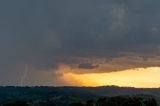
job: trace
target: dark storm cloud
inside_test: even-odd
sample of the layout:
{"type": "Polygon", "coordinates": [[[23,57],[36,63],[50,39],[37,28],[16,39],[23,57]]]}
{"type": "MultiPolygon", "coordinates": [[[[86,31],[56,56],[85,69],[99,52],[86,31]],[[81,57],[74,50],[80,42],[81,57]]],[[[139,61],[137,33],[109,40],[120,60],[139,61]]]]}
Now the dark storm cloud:
{"type": "MultiPolygon", "coordinates": [[[[57,67],[61,63],[70,64],[68,65],[84,63],[93,58],[106,58],[107,60],[111,60],[115,58],[124,57],[130,53],[134,54],[146,59],[156,56],[159,56],[160,50],[160,21],[159,23],[160,15],[159,8],[160,0],[118,0],[120,1],[112,0],[52,0],[13,0],[2,0],[0,3],[0,46],[1,50],[0,55],[0,72],[6,74],[12,71],[14,75],[15,70],[21,70],[26,63],[38,70],[45,70],[57,67]]],[[[94,67],[88,64],[87,68],[88,67],[94,67]]],[[[136,65],[133,67],[137,67],[136,65]]]]}
{"type": "Polygon", "coordinates": [[[79,68],[86,69],[93,69],[99,67],[98,65],[94,65],[90,63],[82,63],[78,65],[79,68]]]}

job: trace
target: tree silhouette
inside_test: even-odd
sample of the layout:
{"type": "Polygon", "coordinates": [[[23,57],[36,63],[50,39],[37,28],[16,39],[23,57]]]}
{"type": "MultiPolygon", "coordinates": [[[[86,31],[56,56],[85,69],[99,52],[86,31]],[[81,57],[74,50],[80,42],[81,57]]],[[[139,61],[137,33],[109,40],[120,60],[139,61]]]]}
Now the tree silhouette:
{"type": "Polygon", "coordinates": [[[86,102],[86,106],[94,106],[94,101],[93,100],[89,100],[86,102]]]}
{"type": "Polygon", "coordinates": [[[22,101],[15,101],[17,102],[5,104],[4,106],[30,106],[26,103],[28,102],[22,101]]]}
{"type": "Polygon", "coordinates": [[[68,106],[85,106],[85,105],[79,102],[77,103],[72,103],[68,106]]]}
{"type": "Polygon", "coordinates": [[[155,99],[153,98],[149,99],[138,97],[130,97],[116,96],[118,97],[103,98],[99,98],[96,103],[96,106],[158,106],[158,105],[155,99]]]}
{"type": "Polygon", "coordinates": [[[158,104],[154,98],[149,99],[148,101],[144,101],[144,102],[146,105],[147,106],[158,106],[158,104]]]}

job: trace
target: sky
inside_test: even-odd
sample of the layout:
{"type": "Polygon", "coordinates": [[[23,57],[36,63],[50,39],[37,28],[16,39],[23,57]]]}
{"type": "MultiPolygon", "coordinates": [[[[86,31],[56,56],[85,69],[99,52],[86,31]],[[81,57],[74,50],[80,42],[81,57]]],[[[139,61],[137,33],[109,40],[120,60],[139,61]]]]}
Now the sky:
{"type": "Polygon", "coordinates": [[[160,0],[81,0],[1,0],[0,3],[0,85],[27,86],[94,86],[115,85],[119,86],[142,87],[160,87],[160,78],[157,76],[160,75],[160,14],[159,10],[160,0]]]}

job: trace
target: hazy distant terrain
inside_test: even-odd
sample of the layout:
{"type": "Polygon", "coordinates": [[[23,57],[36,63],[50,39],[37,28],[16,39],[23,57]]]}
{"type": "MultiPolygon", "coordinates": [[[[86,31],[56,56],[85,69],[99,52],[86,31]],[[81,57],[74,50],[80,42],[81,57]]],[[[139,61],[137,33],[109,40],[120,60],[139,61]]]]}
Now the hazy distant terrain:
{"type": "Polygon", "coordinates": [[[66,106],[71,103],[76,102],[80,102],[90,100],[96,100],[97,98],[104,97],[126,96],[131,96],[138,95],[142,97],[151,97],[156,98],[157,101],[160,102],[160,88],[144,89],[131,88],[121,87],[111,86],[108,86],[104,87],[0,87],[0,103],[2,104],[11,103],[17,101],[26,101],[27,103],[34,104],[33,106],[40,106],[36,104],[42,104],[48,101],[51,102],[51,101],[55,103],[56,105],[57,106],[66,106]]]}

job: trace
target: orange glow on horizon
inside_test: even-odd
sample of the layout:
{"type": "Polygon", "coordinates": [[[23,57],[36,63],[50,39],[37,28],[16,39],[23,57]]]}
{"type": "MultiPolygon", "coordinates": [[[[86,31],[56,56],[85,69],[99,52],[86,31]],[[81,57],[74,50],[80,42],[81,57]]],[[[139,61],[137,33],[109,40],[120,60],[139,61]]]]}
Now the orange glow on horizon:
{"type": "Polygon", "coordinates": [[[61,79],[66,85],[75,86],[89,86],[93,87],[98,86],[108,86],[112,85],[121,86],[133,87],[140,88],[155,88],[160,87],[160,76],[159,78],[160,72],[160,67],[156,67],[142,68],[132,69],[121,71],[106,73],[89,73],[81,74],[73,73],[73,71],[68,71],[71,70],[69,67],[66,66],[62,68],[61,67],[61,71],[63,75],[62,74],[61,79]],[[63,72],[62,70],[63,68],[63,72]]]}

